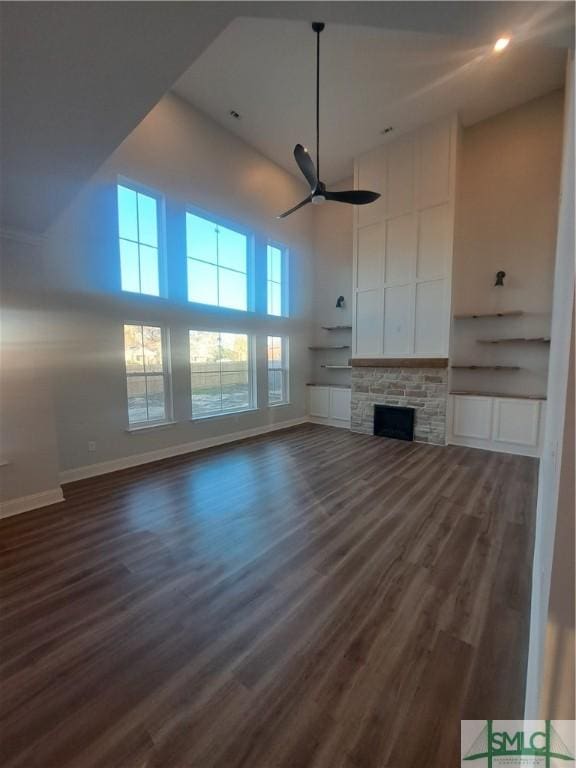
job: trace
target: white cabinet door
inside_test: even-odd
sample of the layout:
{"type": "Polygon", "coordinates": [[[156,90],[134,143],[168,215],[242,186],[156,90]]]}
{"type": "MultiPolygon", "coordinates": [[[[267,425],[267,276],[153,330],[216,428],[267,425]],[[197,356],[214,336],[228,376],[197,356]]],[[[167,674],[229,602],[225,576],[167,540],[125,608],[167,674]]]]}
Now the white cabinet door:
{"type": "Polygon", "coordinates": [[[366,227],[360,228],[357,233],[357,286],[358,290],[369,289],[380,286],[382,279],[382,275],[385,256],[385,223],[378,223],[366,227]]]}
{"type": "Polygon", "coordinates": [[[419,134],[418,169],[418,181],[417,185],[419,201],[419,208],[426,208],[448,200],[450,192],[451,160],[450,156],[451,144],[451,121],[448,119],[439,121],[422,129],[419,134]]]}
{"type": "Polygon", "coordinates": [[[447,354],[447,346],[444,332],[445,328],[446,310],[447,303],[445,299],[446,291],[446,283],[444,279],[417,283],[416,287],[415,310],[414,350],[417,355],[442,355],[447,354]]]}
{"type": "Polygon", "coordinates": [[[355,355],[382,355],[382,326],[383,322],[382,315],[383,310],[382,289],[373,290],[359,291],[356,296],[356,306],[355,329],[356,336],[355,355]]]}
{"type": "Polygon", "coordinates": [[[540,401],[505,399],[494,400],[494,428],[493,439],[500,442],[517,444],[523,446],[537,447],[538,442],[538,436],[540,412],[540,401]]]}
{"type": "Polygon", "coordinates": [[[501,452],[532,456],[540,456],[545,414],[545,402],[538,400],[507,398],[500,398],[485,396],[467,396],[451,395],[449,399],[450,404],[449,437],[450,443],[501,452]]]}
{"type": "Polygon", "coordinates": [[[492,398],[488,397],[454,396],[454,405],[452,430],[455,437],[490,440],[492,425],[492,408],[493,402],[492,398]]]}
{"type": "Polygon", "coordinates": [[[309,387],[310,415],[319,418],[329,418],[330,412],[330,387],[309,387]]]}
{"type": "Polygon", "coordinates": [[[336,420],[350,422],[351,416],[351,389],[330,388],[330,418],[336,420]]]}
{"type": "Polygon", "coordinates": [[[411,134],[396,140],[388,146],[387,190],[387,216],[391,218],[413,211],[415,200],[414,193],[415,143],[415,135],[411,134]]]}
{"type": "Polygon", "coordinates": [[[412,288],[411,284],[401,286],[392,286],[385,288],[384,311],[384,355],[389,356],[401,356],[408,355],[411,349],[412,326],[411,325],[412,288]]]}

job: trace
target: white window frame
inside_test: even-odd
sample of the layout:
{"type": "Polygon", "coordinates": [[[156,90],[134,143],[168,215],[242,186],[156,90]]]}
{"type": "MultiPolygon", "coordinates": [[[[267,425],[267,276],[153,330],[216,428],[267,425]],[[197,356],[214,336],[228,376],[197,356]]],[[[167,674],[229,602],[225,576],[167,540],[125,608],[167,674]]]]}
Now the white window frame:
{"type": "MultiPolygon", "coordinates": [[[[254,411],[257,410],[256,367],[256,339],[255,335],[245,331],[235,329],[231,330],[219,328],[188,328],[188,350],[190,391],[191,421],[198,421],[254,411]],[[194,391],[192,383],[192,368],[190,360],[190,332],[201,333],[234,334],[247,337],[248,363],[248,381],[249,405],[244,408],[223,409],[209,413],[205,413],[200,415],[194,415],[194,408],[193,399],[194,391]]],[[[220,375],[220,387],[223,380],[220,375]]]]}
{"type": "Polygon", "coordinates": [[[269,239],[266,242],[266,314],[270,317],[282,317],[286,318],[290,316],[289,299],[290,295],[289,288],[289,249],[285,244],[269,239]],[[268,301],[268,284],[276,281],[271,280],[268,271],[268,245],[277,249],[281,252],[281,297],[281,311],[280,315],[274,315],[269,312],[268,301]]]}
{"type": "MultiPolygon", "coordinates": [[[[126,388],[127,399],[126,407],[128,430],[137,429],[143,426],[152,426],[173,423],[173,403],[170,346],[169,329],[163,325],[136,320],[124,322],[122,326],[126,388]],[[145,370],[141,373],[130,373],[126,368],[124,326],[135,326],[155,328],[159,328],[161,332],[162,374],[154,373],[146,374],[145,370]],[[148,419],[136,422],[131,422],[129,416],[128,393],[128,382],[130,378],[144,378],[146,386],[146,379],[150,376],[162,376],[164,381],[165,411],[164,419],[148,419]]],[[[146,394],[146,408],[148,413],[148,398],[146,394]]]]}
{"type": "MultiPolygon", "coordinates": [[[[117,176],[115,188],[116,197],[115,202],[118,257],[117,261],[119,269],[121,292],[133,295],[144,296],[152,298],[163,298],[167,296],[166,251],[166,223],[165,200],[164,194],[155,189],[146,186],[127,177],[117,176]],[[155,199],[157,203],[158,279],[159,295],[144,293],[140,291],[131,291],[122,287],[121,257],[120,250],[120,240],[136,243],[140,247],[140,242],[121,237],[120,232],[120,221],[118,205],[118,186],[122,186],[144,195],[155,199]]],[[[139,275],[140,273],[140,253],[139,255],[139,275]]]]}
{"type": "MultiPolygon", "coordinates": [[[[254,261],[255,257],[255,238],[254,233],[244,226],[234,221],[229,220],[207,211],[187,204],[185,211],[185,217],[189,214],[196,216],[212,223],[216,226],[228,229],[245,236],[247,242],[246,265],[246,310],[239,309],[218,304],[203,303],[190,300],[188,296],[189,262],[195,261],[216,266],[217,274],[217,291],[219,300],[219,292],[220,270],[226,270],[240,274],[244,274],[228,267],[221,267],[218,263],[214,264],[188,255],[187,227],[185,218],[185,247],[186,269],[186,294],[188,303],[204,307],[209,307],[220,311],[244,313],[254,311],[255,301],[254,277],[255,273],[254,261]]],[[[229,331],[218,331],[224,333],[229,331]]]]}
{"type": "Polygon", "coordinates": [[[268,334],[266,338],[267,372],[267,389],[268,407],[275,407],[287,405],[290,403],[290,396],[289,373],[290,369],[289,352],[289,337],[281,334],[268,334]],[[280,338],[281,342],[281,346],[282,364],[280,369],[275,368],[271,370],[268,357],[268,338],[280,338]],[[282,374],[282,399],[277,402],[270,402],[270,370],[276,371],[280,370],[282,374]]]}

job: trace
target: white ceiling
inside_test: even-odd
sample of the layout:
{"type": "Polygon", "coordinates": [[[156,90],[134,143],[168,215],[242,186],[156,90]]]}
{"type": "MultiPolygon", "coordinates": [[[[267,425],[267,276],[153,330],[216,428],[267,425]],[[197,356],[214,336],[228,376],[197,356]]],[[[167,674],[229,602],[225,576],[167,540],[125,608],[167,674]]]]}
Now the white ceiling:
{"type": "MultiPolygon", "coordinates": [[[[538,28],[550,29],[540,7],[537,19],[526,18],[518,28],[501,30],[514,36],[507,50],[499,55],[492,54],[493,39],[482,40],[410,31],[394,31],[375,27],[328,24],[321,38],[321,177],[329,183],[351,175],[354,157],[422,123],[457,110],[466,126],[560,87],[564,80],[565,50],[543,45],[538,28]],[[381,129],[392,124],[394,132],[385,139],[381,129]]],[[[315,145],[315,37],[307,21],[238,17],[228,25],[174,85],[172,90],[289,171],[298,174],[292,155],[294,145],[299,142],[312,149],[315,145]],[[242,114],[239,121],[229,117],[231,108],[242,114]]]]}
{"type": "MultiPolygon", "coordinates": [[[[234,106],[245,111],[243,123],[233,127],[246,139],[291,169],[291,148],[296,141],[312,141],[313,128],[313,36],[306,24],[319,17],[327,22],[326,49],[328,56],[339,27],[346,38],[359,28],[351,43],[342,43],[342,53],[354,51],[355,64],[342,57],[338,65],[350,82],[375,81],[376,104],[385,121],[390,110],[401,129],[399,108],[388,103],[399,82],[391,63],[383,74],[362,48],[366,40],[379,49],[374,40],[389,38],[382,30],[403,30],[407,38],[393,32],[392,41],[413,39],[419,33],[453,36],[469,49],[493,40],[504,29],[514,31],[517,39],[532,40],[558,50],[574,44],[574,2],[484,2],[352,1],[322,2],[242,1],[228,2],[170,2],[120,3],[0,2],[0,69],[3,108],[0,112],[0,218],[3,227],[42,233],[96,170],[181,75],[224,31],[218,50],[233,32],[234,49],[223,51],[219,62],[212,54],[202,65],[208,78],[201,88],[207,101],[220,96],[225,112],[214,102],[212,114],[230,128],[227,111],[234,106]],[[264,22],[264,29],[274,29],[274,44],[257,32],[260,27],[227,26],[240,18],[279,19],[264,22]],[[265,140],[272,137],[278,146],[266,147],[265,140]],[[297,85],[286,81],[293,70],[297,85]]],[[[349,173],[340,153],[357,154],[354,146],[347,147],[343,137],[349,134],[372,146],[375,141],[366,115],[372,110],[366,89],[344,94],[359,113],[343,110],[333,94],[343,90],[332,76],[331,89],[324,89],[325,111],[339,140],[323,147],[336,158],[334,176],[349,173]]],[[[429,36],[411,59],[412,81],[426,80],[428,44],[434,41],[429,36]]],[[[523,92],[530,75],[523,69],[521,83],[508,83],[513,97],[523,92]]],[[[446,48],[447,69],[457,66],[465,57],[446,48]]],[[[546,74],[533,65],[538,81],[546,74]]],[[[406,57],[395,54],[395,61],[406,62],[406,57]]]]}

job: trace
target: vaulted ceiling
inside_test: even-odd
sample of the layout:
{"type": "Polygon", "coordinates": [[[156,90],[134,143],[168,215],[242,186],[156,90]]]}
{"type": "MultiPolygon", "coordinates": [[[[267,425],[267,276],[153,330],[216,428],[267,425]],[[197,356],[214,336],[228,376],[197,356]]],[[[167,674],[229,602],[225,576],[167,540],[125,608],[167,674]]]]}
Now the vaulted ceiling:
{"type": "MultiPolygon", "coordinates": [[[[506,51],[496,55],[493,50],[494,40],[348,25],[331,24],[321,34],[321,94],[320,107],[322,179],[329,183],[351,175],[354,157],[414,127],[457,110],[466,126],[562,86],[566,56],[561,49],[543,46],[537,35],[509,32],[513,39],[506,51]],[[384,128],[394,129],[383,135],[384,128]]],[[[244,18],[234,20],[176,83],[174,91],[290,172],[298,173],[291,153],[296,142],[315,147],[315,35],[307,22],[244,18]],[[230,116],[233,109],[241,118],[230,116]]]]}
{"type": "MultiPolygon", "coordinates": [[[[211,61],[210,45],[220,46],[224,35],[248,30],[252,40],[254,28],[241,19],[267,20],[265,27],[285,18],[287,39],[271,62],[257,59],[256,52],[270,55],[269,44],[264,42],[251,52],[258,66],[258,79],[251,85],[266,119],[249,118],[260,133],[269,132],[292,112],[290,134],[302,141],[300,119],[310,122],[310,95],[306,90],[310,55],[306,23],[321,17],[342,38],[346,28],[354,28],[349,45],[357,52],[351,72],[364,83],[369,60],[360,48],[376,31],[392,44],[397,34],[387,35],[385,30],[425,34],[426,43],[414,48],[416,38],[410,33],[413,69],[411,83],[421,82],[416,72],[426,70],[438,36],[455,39],[443,50],[451,68],[465,62],[472,51],[508,30],[549,49],[570,46],[573,29],[572,3],[476,2],[96,2],[71,3],[49,2],[4,2],[0,4],[2,110],[0,128],[2,172],[2,226],[40,233],[44,231],[82,186],[171,86],[205,53],[204,66],[211,61]],[[282,57],[296,67],[296,90],[286,83],[282,57]],[[286,43],[303,46],[301,63],[295,63],[286,43]],[[282,74],[286,105],[282,109],[278,79],[282,74]],[[272,95],[271,107],[263,102],[272,95]]],[[[374,126],[388,122],[389,108],[400,96],[388,71],[382,85],[382,97],[373,106],[356,93],[349,103],[357,110],[377,110],[374,126]]],[[[228,57],[220,68],[214,87],[229,95],[237,63],[228,57]]],[[[402,59],[397,48],[386,47],[388,53],[382,59],[379,45],[373,45],[377,73],[402,59]]],[[[364,144],[372,142],[372,130],[352,115],[341,128],[358,131],[364,144]]],[[[327,88],[325,122],[343,119],[334,96],[327,88]]],[[[263,151],[285,165],[290,161],[283,140],[278,149],[262,147],[263,151]]],[[[350,159],[338,157],[342,144],[332,151],[333,175],[340,175],[350,159]]],[[[554,64],[547,63],[544,82],[554,82],[554,64]]],[[[435,58],[432,68],[438,78],[444,70],[435,58]]],[[[244,137],[255,144],[259,141],[253,134],[244,137]]],[[[207,111],[221,107],[204,105],[207,111]]]]}

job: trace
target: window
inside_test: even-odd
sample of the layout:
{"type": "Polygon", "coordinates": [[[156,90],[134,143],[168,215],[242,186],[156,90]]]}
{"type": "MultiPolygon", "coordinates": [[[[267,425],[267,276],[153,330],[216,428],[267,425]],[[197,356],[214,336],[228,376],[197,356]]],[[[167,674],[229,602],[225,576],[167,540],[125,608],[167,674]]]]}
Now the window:
{"type": "Polygon", "coordinates": [[[160,296],[159,259],[159,199],[130,187],[118,184],[117,189],[119,244],[121,273],[121,286],[123,291],[160,296]]]}
{"type": "Polygon", "coordinates": [[[270,315],[283,316],[287,316],[286,285],[286,249],[276,245],[268,244],[267,249],[267,313],[270,315]]]}
{"type": "Polygon", "coordinates": [[[124,325],[126,375],[127,379],[128,407],[129,425],[166,421],[169,416],[169,377],[165,360],[166,339],[160,327],[137,325],[124,325]]]}
{"type": "Polygon", "coordinates": [[[191,330],[189,334],[192,395],[192,414],[193,418],[246,410],[254,406],[251,340],[247,334],[212,332],[191,330]]]}
{"type": "Polygon", "coordinates": [[[223,226],[215,222],[188,212],[186,218],[187,263],[188,267],[188,301],[246,311],[248,307],[248,238],[246,234],[223,226]]]}
{"type": "Polygon", "coordinates": [[[288,402],[288,339],[276,336],[268,336],[267,342],[268,378],[268,404],[273,405],[284,404],[288,402]]]}

